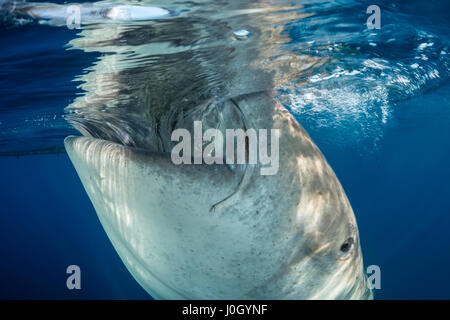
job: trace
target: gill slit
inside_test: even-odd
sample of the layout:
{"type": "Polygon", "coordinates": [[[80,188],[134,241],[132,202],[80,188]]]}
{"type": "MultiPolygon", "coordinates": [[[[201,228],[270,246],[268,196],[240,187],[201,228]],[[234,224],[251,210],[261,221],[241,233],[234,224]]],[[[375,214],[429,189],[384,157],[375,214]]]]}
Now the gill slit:
{"type": "MultiPolygon", "coordinates": [[[[228,196],[222,200],[211,206],[210,212],[214,212],[215,210],[223,208],[226,204],[229,201],[233,198],[237,197],[241,193],[242,193],[246,186],[248,186],[255,169],[255,165],[249,164],[249,157],[248,136],[246,136],[246,162],[244,172],[241,179],[238,184],[236,190],[228,196]]],[[[243,121],[244,127],[246,134],[248,129],[247,122],[248,122],[239,106],[233,98],[230,98],[230,100],[237,109],[240,114],[243,121]]]]}

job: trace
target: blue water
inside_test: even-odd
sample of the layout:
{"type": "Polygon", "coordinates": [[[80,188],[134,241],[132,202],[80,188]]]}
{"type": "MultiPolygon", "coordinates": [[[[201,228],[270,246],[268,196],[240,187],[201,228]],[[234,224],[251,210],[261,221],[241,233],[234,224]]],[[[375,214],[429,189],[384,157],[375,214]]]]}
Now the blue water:
{"type": "MultiPolygon", "coordinates": [[[[375,299],[449,299],[450,273],[450,139],[449,28],[450,1],[380,1],[382,24],[381,30],[368,31],[365,24],[367,6],[375,3],[364,1],[291,1],[289,5],[305,4],[302,12],[315,14],[308,18],[299,20],[281,20],[276,26],[287,39],[281,45],[283,52],[298,57],[307,56],[315,59],[312,67],[289,74],[288,81],[278,82],[279,98],[305,128],[322,151],[339,178],[353,207],[358,222],[365,264],[381,266],[381,289],[375,292],[375,299]]],[[[63,137],[78,132],[66,120],[66,107],[83,94],[79,79],[103,53],[67,49],[69,41],[77,36],[77,31],[30,22],[20,26],[0,25],[0,211],[0,298],[133,299],[150,298],[126,270],[105,234],[78,177],[62,147],[63,137]],[[67,290],[65,268],[72,264],[80,265],[82,272],[82,290],[67,290]]],[[[303,66],[310,60],[299,60],[303,66]]]]}

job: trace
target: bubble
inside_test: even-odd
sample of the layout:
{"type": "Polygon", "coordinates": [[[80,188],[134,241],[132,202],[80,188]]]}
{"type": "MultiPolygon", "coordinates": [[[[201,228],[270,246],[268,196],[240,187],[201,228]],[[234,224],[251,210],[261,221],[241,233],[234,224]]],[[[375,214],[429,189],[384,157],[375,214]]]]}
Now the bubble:
{"type": "Polygon", "coordinates": [[[250,33],[249,31],[245,29],[240,29],[242,30],[238,30],[233,33],[236,39],[239,40],[243,40],[248,39],[249,35],[250,37],[250,33]]]}

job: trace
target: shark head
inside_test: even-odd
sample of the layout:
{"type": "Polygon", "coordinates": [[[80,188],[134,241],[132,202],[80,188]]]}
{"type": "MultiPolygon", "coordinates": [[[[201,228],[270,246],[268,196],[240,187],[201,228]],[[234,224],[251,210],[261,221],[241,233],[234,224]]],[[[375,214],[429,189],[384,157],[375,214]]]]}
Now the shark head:
{"type": "MultiPolygon", "coordinates": [[[[278,171],[271,175],[260,175],[261,164],[232,166],[225,164],[173,164],[170,152],[148,150],[98,138],[69,136],[65,141],[65,147],[104,228],[115,249],[132,275],[153,297],[163,299],[370,299],[372,292],[367,288],[357,225],[351,206],[337,178],[318,148],[292,115],[267,92],[257,92],[224,99],[214,104],[214,110],[219,117],[212,117],[209,109],[207,119],[222,119],[220,123],[234,123],[237,127],[279,130],[278,171]]],[[[206,108],[202,104],[203,117],[185,117],[180,123],[187,127],[186,123],[195,119],[205,121],[206,108]]]]}

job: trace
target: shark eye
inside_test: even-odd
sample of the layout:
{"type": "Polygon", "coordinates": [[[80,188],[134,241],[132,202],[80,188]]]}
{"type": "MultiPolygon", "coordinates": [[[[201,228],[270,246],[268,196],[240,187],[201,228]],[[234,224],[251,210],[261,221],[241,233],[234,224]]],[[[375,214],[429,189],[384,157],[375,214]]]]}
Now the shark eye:
{"type": "Polygon", "coordinates": [[[340,250],[341,252],[345,253],[349,252],[352,249],[354,241],[353,238],[350,237],[341,245],[340,250]]]}
{"type": "Polygon", "coordinates": [[[354,240],[352,236],[344,241],[340,247],[340,250],[338,259],[340,260],[344,260],[350,257],[353,254],[354,240]]]}

